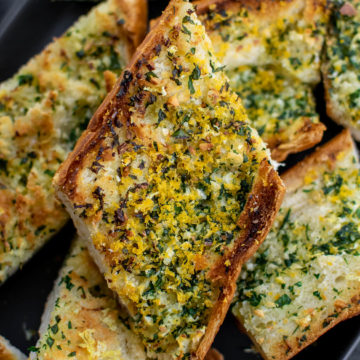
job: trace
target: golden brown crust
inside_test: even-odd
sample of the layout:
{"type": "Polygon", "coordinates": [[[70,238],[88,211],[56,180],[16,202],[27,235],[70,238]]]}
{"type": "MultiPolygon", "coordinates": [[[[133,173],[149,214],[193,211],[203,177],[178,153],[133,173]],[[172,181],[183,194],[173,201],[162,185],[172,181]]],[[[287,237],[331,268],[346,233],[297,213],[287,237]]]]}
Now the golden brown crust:
{"type": "Polygon", "coordinates": [[[205,358],[205,360],[224,360],[224,356],[217,350],[215,348],[211,348],[208,352],[205,358]]]}
{"type": "MultiPolygon", "coordinates": [[[[54,184],[71,199],[73,199],[73,192],[76,185],[76,176],[87,153],[94,149],[99,142],[101,142],[103,133],[105,130],[104,115],[112,110],[112,107],[119,107],[122,105],[126,108],[126,100],[120,101],[115,97],[124,82],[129,85],[124,78],[125,70],[122,75],[108,94],[90,121],[87,128],[78,140],[76,146],[59,168],[54,178],[54,184]]],[[[164,21],[167,17],[172,15],[168,7],[164,12],[161,19],[161,26],[159,21],[151,32],[147,34],[140,46],[138,46],[127,69],[131,73],[135,72],[137,69],[136,63],[141,59],[146,59],[150,58],[152,51],[157,43],[161,43],[162,36],[161,31],[164,21]]],[[[126,115],[124,111],[123,116],[126,115]]]]}
{"type": "Polygon", "coordinates": [[[25,359],[25,355],[24,355],[17,349],[12,346],[6,339],[1,336],[0,337],[0,360],[23,360],[25,359]]]}
{"type": "MultiPolygon", "coordinates": [[[[302,0],[278,1],[268,0],[202,0],[193,2],[197,8],[197,13],[200,15],[206,13],[210,8],[214,6],[218,9],[223,9],[236,11],[242,8],[245,8],[255,14],[259,19],[263,19],[267,21],[278,18],[280,13],[286,13],[294,4],[302,2],[304,1],[302,0]]],[[[323,0],[305,0],[306,5],[305,16],[305,20],[312,19],[317,9],[323,6],[324,2],[323,0]]]]}
{"type": "Polygon", "coordinates": [[[312,168],[317,168],[322,165],[331,166],[336,163],[337,154],[350,149],[354,146],[349,130],[343,130],[342,132],[325,144],[317,148],[313,153],[284,173],[283,173],[281,177],[288,191],[292,191],[302,186],[303,184],[303,180],[307,172],[312,168]]]}
{"type": "MultiPolygon", "coordinates": [[[[209,324],[197,350],[192,356],[193,359],[203,359],[208,351],[219,328],[223,321],[231,302],[236,286],[236,280],[241,269],[242,264],[253,254],[264,239],[280,206],[284,192],[283,184],[273,167],[267,161],[263,161],[261,165],[250,195],[238,224],[244,230],[232,249],[221,258],[210,273],[209,277],[221,285],[222,289],[210,316],[209,324]],[[227,258],[231,264],[227,269],[224,264],[227,258]]],[[[156,50],[156,45],[163,43],[163,34],[168,26],[168,22],[176,14],[176,6],[179,0],[173,0],[143,42],[138,48],[129,66],[93,117],[88,128],[82,135],[73,152],[62,165],[55,177],[54,184],[59,192],[63,194],[73,201],[82,195],[76,193],[76,187],[78,171],[84,167],[88,153],[93,151],[101,140],[106,128],[105,117],[109,118],[113,114],[121,114],[123,123],[127,125],[126,120],[129,116],[129,109],[127,95],[130,86],[134,86],[134,76],[129,77],[130,73],[135,74],[143,61],[152,58],[156,50]],[[115,96],[121,90],[124,95],[120,99],[115,96]]]]}

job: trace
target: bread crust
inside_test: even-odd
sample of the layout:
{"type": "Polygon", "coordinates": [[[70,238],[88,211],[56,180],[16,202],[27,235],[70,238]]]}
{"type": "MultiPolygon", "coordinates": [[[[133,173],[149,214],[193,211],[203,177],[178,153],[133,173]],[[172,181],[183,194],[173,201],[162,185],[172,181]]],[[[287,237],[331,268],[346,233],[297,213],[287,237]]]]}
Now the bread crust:
{"type": "Polygon", "coordinates": [[[215,348],[211,348],[207,354],[205,358],[205,360],[224,360],[224,356],[217,350],[215,348]]]}
{"type": "MultiPolygon", "coordinates": [[[[285,184],[287,190],[292,192],[304,185],[304,177],[310,170],[317,169],[319,172],[322,167],[331,168],[336,164],[338,155],[344,152],[349,151],[355,147],[349,130],[344,130],[325,144],[317,148],[313,153],[284,173],[281,177],[285,184]]],[[[307,332],[307,340],[302,342],[300,347],[297,342],[291,342],[291,346],[284,342],[281,347],[277,347],[279,344],[273,347],[274,351],[271,357],[264,353],[261,346],[253,335],[244,328],[239,319],[235,319],[240,330],[248,335],[254,343],[257,349],[265,360],[286,360],[291,358],[318,339],[322,335],[339,323],[360,314],[360,294],[351,298],[351,304],[346,308],[342,310],[340,314],[336,317],[329,315],[326,320],[328,326],[324,327],[323,322],[320,321],[312,326],[311,332],[307,332]]]]}
{"type": "MultiPolygon", "coordinates": [[[[284,187],[276,172],[268,162],[264,160],[260,166],[259,174],[255,181],[252,191],[238,224],[244,228],[241,237],[237,239],[235,246],[231,249],[213,266],[209,276],[213,281],[222,286],[221,292],[215,305],[212,310],[207,328],[198,348],[192,356],[193,359],[204,359],[225,316],[231,302],[236,286],[235,282],[243,263],[254,253],[265,237],[280,206],[284,192],[284,187]],[[224,265],[225,260],[229,260],[231,264],[228,268],[224,265]]],[[[143,42],[138,48],[127,70],[119,80],[116,85],[95,114],[91,121],[87,130],[83,133],[74,150],[60,168],[55,177],[54,184],[60,197],[67,203],[73,203],[81,195],[76,192],[77,177],[79,172],[85,165],[87,154],[95,149],[101,141],[106,129],[106,118],[115,113],[121,113],[124,126],[129,115],[129,108],[127,104],[127,95],[129,91],[129,87],[133,86],[134,80],[127,81],[126,73],[135,74],[142,62],[148,60],[153,56],[157,44],[162,44],[164,40],[162,35],[167,27],[167,23],[176,13],[177,7],[182,2],[178,0],[173,0],[143,42]],[[121,87],[125,95],[120,98],[115,98],[121,87]]]]}
{"type": "Polygon", "coordinates": [[[327,65],[326,63],[323,63],[322,68],[323,81],[325,93],[324,95],[325,99],[326,107],[326,112],[329,117],[337,123],[349,129],[356,140],[360,142],[360,130],[351,125],[351,123],[348,119],[348,115],[343,111],[341,109],[336,103],[332,102],[330,94],[331,90],[331,82],[328,76],[327,65]]]}
{"type": "MultiPolygon", "coordinates": [[[[303,4],[303,0],[279,1],[275,2],[271,0],[201,0],[194,3],[197,7],[197,13],[200,15],[206,13],[210,8],[214,6],[219,9],[223,9],[236,11],[244,7],[249,11],[255,13],[258,18],[268,22],[278,18],[279,13],[287,13],[292,6],[296,6],[299,3],[303,4]]],[[[322,0],[305,0],[305,19],[312,19],[314,16],[318,7],[323,7],[324,1],[322,0]]]]}
{"type": "MultiPolygon", "coordinates": [[[[1,237],[0,242],[6,250],[0,252],[0,262],[3,266],[0,272],[0,283],[2,283],[25,263],[53,236],[68,222],[68,216],[51,191],[51,180],[53,170],[57,168],[59,160],[71,149],[61,145],[59,149],[53,145],[53,141],[62,143],[74,136],[74,128],[69,123],[75,120],[66,113],[59,118],[54,115],[55,109],[48,109],[55,98],[59,101],[59,94],[71,97],[71,89],[65,76],[56,65],[61,56],[71,59],[67,54],[73,51],[65,40],[69,37],[65,34],[51,43],[38,55],[33,58],[12,78],[0,85],[1,103],[7,99],[16,103],[16,95],[21,86],[14,85],[22,72],[31,73],[31,79],[38,78],[42,94],[48,100],[42,99],[37,103],[30,103],[27,115],[16,111],[18,105],[14,106],[13,122],[4,110],[0,114],[2,127],[9,122],[8,131],[15,134],[9,142],[1,140],[1,160],[6,163],[15,162],[15,170],[2,172],[2,185],[0,191],[0,206],[2,210],[0,216],[1,237]],[[32,164],[33,159],[23,158],[22,154],[33,150],[33,144],[37,144],[32,154],[40,161],[46,160],[46,165],[52,168],[44,179],[36,169],[34,172],[30,164],[24,187],[26,191],[21,190],[16,181],[13,183],[11,171],[18,172],[20,177],[22,169],[17,167],[16,161],[22,159],[32,164]],[[55,134],[55,129],[60,122],[65,124],[63,138],[55,134]],[[35,137],[38,128],[44,130],[40,139],[35,137]],[[14,159],[7,155],[9,152],[6,146],[14,150],[14,159]],[[11,249],[8,240],[10,236],[14,242],[11,249]],[[55,80],[59,89],[52,90],[55,80]]],[[[118,44],[121,60],[128,61],[145,34],[147,21],[147,0],[110,0],[100,5],[100,9],[106,8],[110,14],[105,15],[97,6],[84,18],[96,19],[95,25],[102,29],[115,28],[114,35],[109,41],[112,49],[114,44],[118,44]],[[126,22],[116,22],[118,14],[126,22]]],[[[111,87],[115,74],[108,70],[99,70],[97,74],[104,77],[106,88],[111,87]]],[[[99,93],[106,92],[93,78],[99,91],[91,93],[92,89],[85,96],[100,101],[99,93]]],[[[80,65],[81,70],[89,68],[85,62],[80,65]]],[[[89,104],[93,101],[93,109],[96,100],[91,100],[89,104]]],[[[73,105],[67,101],[69,108],[73,105]]],[[[74,24],[81,23],[81,19],[74,24]]],[[[85,121],[83,114],[81,121],[85,121]]],[[[13,105],[9,104],[10,111],[13,105]]]]}

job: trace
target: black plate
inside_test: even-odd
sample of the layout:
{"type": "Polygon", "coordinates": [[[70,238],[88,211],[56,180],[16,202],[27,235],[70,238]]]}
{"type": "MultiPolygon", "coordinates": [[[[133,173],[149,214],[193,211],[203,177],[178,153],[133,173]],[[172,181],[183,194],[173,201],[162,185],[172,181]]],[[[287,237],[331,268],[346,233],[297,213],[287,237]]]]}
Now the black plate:
{"type": "MultiPolygon", "coordinates": [[[[37,339],[37,331],[44,305],[68,248],[74,232],[73,226],[69,224],[42,249],[36,256],[0,288],[0,334],[8,338],[13,344],[26,353],[29,346],[34,345],[37,339]]],[[[79,1],[23,0],[0,0],[0,81],[7,79],[23,64],[32,56],[37,53],[55,36],[61,35],[81,14],[85,13],[95,3],[91,1],[79,1]]],[[[340,324],[326,334],[316,343],[305,350],[294,359],[299,360],[323,360],[360,360],[360,346],[356,346],[360,339],[360,318],[355,318],[340,324]]],[[[247,336],[240,333],[236,327],[233,319],[229,314],[215,340],[215,345],[225,356],[226,360],[250,360],[261,359],[251,349],[251,343],[247,336]]],[[[324,138],[324,142],[339,132],[340,128],[328,119],[325,114],[323,102],[323,90],[320,86],[316,91],[316,96],[319,100],[318,109],[322,120],[328,128],[324,138]]],[[[154,1],[149,2],[150,18],[158,17],[168,1],[154,1]]],[[[289,157],[287,167],[302,158],[304,154],[289,157]]]]}

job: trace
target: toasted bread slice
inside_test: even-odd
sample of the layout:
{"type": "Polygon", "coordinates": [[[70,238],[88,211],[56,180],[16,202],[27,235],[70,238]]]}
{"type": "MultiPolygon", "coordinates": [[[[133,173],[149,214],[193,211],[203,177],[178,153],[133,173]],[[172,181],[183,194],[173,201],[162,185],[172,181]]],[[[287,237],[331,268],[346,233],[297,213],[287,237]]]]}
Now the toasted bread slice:
{"type": "Polygon", "coordinates": [[[231,86],[243,100],[247,112],[252,124],[258,131],[263,140],[267,143],[271,151],[272,158],[278,161],[284,161],[289,154],[300,152],[312,147],[321,140],[325,127],[319,120],[315,107],[315,101],[311,86],[303,83],[296,79],[292,79],[278,73],[273,67],[242,66],[234,70],[227,72],[231,86]]]}
{"type": "Polygon", "coordinates": [[[149,357],[161,359],[203,359],[226,313],[235,289],[235,282],[244,261],[251,256],[266,235],[279,206],[283,192],[283,185],[270,163],[265,145],[248,123],[245,112],[237,95],[231,91],[226,77],[212,52],[211,44],[195,14],[192,5],[185,1],[175,0],[170,3],[160,19],[139,48],[129,67],[92,119],[87,130],[81,137],[74,151],[62,165],[53,180],[58,194],[66,206],[83,238],[87,239],[90,252],[104,274],[109,286],[128,309],[132,330],[142,338],[149,357]]]}
{"type": "MultiPolygon", "coordinates": [[[[59,274],[45,308],[40,329],[40,337],[30,356],[31,360],[64,360],[73,357],[79,360],[105,359],[110,360],[148,360],[145,353],[144,348],[139,338],[130,330],[126,313],[118,304],[90,255],[83,241],[77,237],[73,242],[71,250],[59,274]]],[[[211,349],[207,355],[206,360],[222,359],[218,351],[211,349]]]]}
{"type": "Polygon", "coordinates": [[[216,55],[225,66],[232,87],[242,98],[250,119],[272,151],[272,157],[278,161],[284,161],[289,153],[294,153],[310,148],[321,140],[325,126],[319,122],[319,117],[316,111],[312,89],[320,80],[320,54],[324,40],[326,18],[325,0],[307,0],[275,1],[261,0],[255,1],[205,0],[197,3],[201,21],[205,24],[209,36],[214,46],[216,55]]]}
{"type": "Polygon", "coordinates": [[[327,114],[335,121],[350,129],[355,138],[360,142],[360,87],[359,70],[360,60],[359,53],[360,49],[358,41],[358,23],[360,19],[360,1],[354,0],[347,1],[337,0],[331,2],[331,16],[324,54],[324,59],[322,67],[324,82],[327,114]]]}
{"type": "Polygon", "coordinates": [[[88,15],[84,16],[61,37],[46,47],[42,53],[32,59],[12,78],[0,85],[0,284],[26,261],[55,233],[63,226],[68,217],[61,205],[55,198],[51,182],[54,174],[60,164],[72,149],[77,139],[106,94],[123,67],[127,64],[132,53],[144,34],[146,23],[146,0],[109,0],[94,8],[88,15]]]}
{"type": "Polygon", "coordinates": [[[10,344],[8,340],[1,336],[0,337],[0,360],[25,360],[27,357],[16,348],[10,344]]]}
{"type": "Polygon", "coordinates": [[[104,279],[90,256],[84,243],[78,237],[74,242],[71,250],[61,270],[52,292],[48,299],[42,319],[40,330],[40,337],[35,348],[31,353],[30,359],[42,360],[65,359],[73,357],[79,360],[98,359],[113,359],[146,360],[144,349],[140,340],[129,330],[126,319],[127,315],[119,306],[112,293],[108,288],[104,279]]]}
{"type": "Polygon", "coordinates": [[[238,282],[238,292],[232,312],[253,340],[265,359],[289,359],[339,322],[360,313],[360,261],[359,257],[360,235],[360,183],[359,166],[356,149],[348,131],[344,131],[328,143],[317,149],[314,153],[285,173],[283,177],[287,190],[281,209],[268,236],[255,255],[244,268],[238,282]]]}

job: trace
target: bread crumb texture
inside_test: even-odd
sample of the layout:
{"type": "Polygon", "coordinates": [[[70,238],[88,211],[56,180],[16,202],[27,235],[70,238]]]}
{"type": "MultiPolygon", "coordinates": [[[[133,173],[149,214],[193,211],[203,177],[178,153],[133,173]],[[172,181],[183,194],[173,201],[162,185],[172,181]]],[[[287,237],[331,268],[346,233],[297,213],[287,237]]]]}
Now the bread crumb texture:
{"type": "Polygon", "coordinates": [[[197,348],[206,330],[210,315],[221,291],[221,286],[211,279],[210,272],[212,266],[234,247],[235,241],[244,229],[236,223],[246,203],[261,162],[270,160],[264,144],[249,124],[239,97],[232,91],[220,64],[214,56],[211,44],[191,5],[186,2],[173,2],[160,21],[162,32],[151,44],[150,58],[140,58],[133,67],[137,72],[125,71],[117,95],[102,116],[101,141],[83,156],[81,168],[76,168],[68,186],[77,186],[69,193],[76,217],[84,223],[97,252],[101,257],[107,282],[131,314],[130,323],[134,332],[140,336],[147,349],[148,356],[160,359],[188,359],[197,348]]]}
{"type": "Polygon", "coordinates": [[[88,251],[80,239],[76,239],[61,271],[52,294],[53,302],[47,304],[46,313],[48,317],[46,323],[42,325],[44,329],[36,346],[32,350],[30,359],[37,360],[69,359],[90,360],[122,360],[126,359],[145,360],[146,358],[143,346],[140,341],[129,329],[126,313],[118,305],[101,274],[89,255],[88,251]]]}
{"type": "Polygon", "coordinates": [[[15,76],[0,85],[0,283],[18,268],[48,239],[61,228],[67,219],[67,215],[55,197],[51,184],[52,178],[61,163],[72,149],[77,139],[106,94],[106,81],[111,82],[112,73],[119,74],[127,61],[127,50],[122,30],[124,19],[120,8],[116,0],[109,0],[93,9],[88,15],[84,16],[61,37],[55,40],[40,54],[23,66],[15,76]]]}
{"type": "MultiPolygon", "coordinates": [[[[293,0],[273,2],[265,1],[220,3],[216,6],[212,5],[204,12],[201,8],[203,2],[199,2],[200,18],[204,23],[215,49],[215,54],[224,65],[232,87],[242,98],[249,117],[253,125],[271,149],[282,147],[281,152],[273,152],[274,160],[284,160],[288,153],[305,150],[292,143],[304,132],[308,132],[313,125],[319,123],[319,117],[315,109],[315,103],[312,89],[320,80],[320,56],[326,28],[327,13],[325,9],[325,1],[312,1],[293,0]]],[[[311,147],[313,143],[306,146],[311,147]]],[[[320,136],[316,142],[320,141],[320,136]]]]}
{"type": "Polygon", "coordinates": [[[359,32],[358,30],[360,22],[360,1],[354,0],[345,1],[339,0],[335,0],[331,2],[331,19],[329,29],[329,35],[326,42],[326,50],[323,68],[325,79],[325,85],[327,89],[328,111],[329,115],[344,125],[353,128],[357,138],[359,140],[360,122],[360,79],[358,75],[360,64],[360,54],[359,32]]]}
{"type": "Polygon", "coordinates": [[[287,192],[280,211],[268,236],[254,257],[245,265],[238,282],[238,293],[235,298],[232,311],[254,340],[267,359],[286,359],[294,355],[306,344],[313,341],[340,319],[344,319],[359,311],[360,267],[359,255],[360,237],[360,175],[356,152],[352,146],[343,151],[334,154],[335,160],[331,162],[326,161],[314,167],[310,167],[303,179],[301,186],[287,192]]]}

